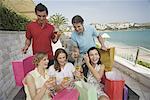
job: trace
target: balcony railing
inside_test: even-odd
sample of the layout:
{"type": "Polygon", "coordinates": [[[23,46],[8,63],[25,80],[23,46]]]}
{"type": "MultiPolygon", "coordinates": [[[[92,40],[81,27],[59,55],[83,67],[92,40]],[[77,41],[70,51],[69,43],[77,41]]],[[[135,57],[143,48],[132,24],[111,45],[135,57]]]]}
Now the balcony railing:
{"type": "Polygon", "coordinates": [[[143,47],[129,47],[131,46],[127,47],[117,47],[116,45],[115,49],[116,47],[116,55],[132,62],[136,65],[137,64],[141,65],[145,67],[150,68],[150,50],[143,47]]]}

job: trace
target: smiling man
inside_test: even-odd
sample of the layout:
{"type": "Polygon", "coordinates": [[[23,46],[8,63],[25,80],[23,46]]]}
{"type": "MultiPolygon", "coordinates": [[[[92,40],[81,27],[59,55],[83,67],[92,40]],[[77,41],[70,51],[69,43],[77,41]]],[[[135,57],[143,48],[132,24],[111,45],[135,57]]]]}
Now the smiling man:
{"type": "Polygon", "coordinates": [[[32,46],[33,54],[35,54],[39,52],[44,52],[48,54],[49,62],[49,66],[53,64],[54,63],[53,56],[52,46],[51,43],[56,43],[60,35],[61,34],[54,34],[54,26],[48,23],[48,20],[46,18],[48,15],[48,10],[46,6],[40,3],[35,7],[35,13],[37,17],[37,20],[28,24],[26,27],[26,38],[25,45],[22,49],[22,52],[25,53],[26,53],[32,41],[32,46]]]}
{"type": "Polygon", "coordinates": [[[91,25],[87,26],[84,26],[84,20],[81,16],[77,15],[72,18],[72,23],[75,30],[76,31],[72,32],[71,39],[75,42],[76,42],[80,50],[80,54],[82,55],[87,52],[88,49],[92,47],[96,47],[95,38],[96,36],[101,44],[101,48],[104,50],[108,50],[107,49],[104,44],[103,40],[101,36],[96,30],[96,29],[90,26],[91,25]]]}

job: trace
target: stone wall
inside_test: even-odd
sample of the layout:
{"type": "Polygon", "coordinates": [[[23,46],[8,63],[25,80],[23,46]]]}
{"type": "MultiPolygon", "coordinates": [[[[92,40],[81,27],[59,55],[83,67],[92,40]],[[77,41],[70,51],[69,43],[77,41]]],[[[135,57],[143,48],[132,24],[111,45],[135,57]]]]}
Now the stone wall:
{"type": "Polygon", "coordinates": [[[21,31],[23,32],[13,31],[0,31],[0,100],[7,100],[8,97],[11,92],[16,86],[15,87],[15,82],[13,73],[12,66],[11,62],[14,60],[18,60],[23,58],[31,54],[31,46],[28,53],[29,54],[24,55],[21,53],[21,49],[24,45],[25,36],[24,35],[25,32],[21,31]]]}

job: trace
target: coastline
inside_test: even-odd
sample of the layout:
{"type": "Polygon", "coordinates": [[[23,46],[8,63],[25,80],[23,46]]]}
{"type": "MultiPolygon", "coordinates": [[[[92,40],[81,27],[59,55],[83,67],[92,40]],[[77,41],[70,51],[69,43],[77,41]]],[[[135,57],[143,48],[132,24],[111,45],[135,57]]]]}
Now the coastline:
{"type": "Polygon", "coordinates": [[[120,31],[122,30],[118,31],[113,31],[105,32],[101,32],[101,34],[106,33],[110,36],[110,40],[109,37],[107,40],[111,42],[116,42],[117,44],[120,43],[126,44],[132,46],[141,46],[150,50],[150,39],[149,41],[150,33],[150,29],[146,29],[142,30],[132,30],[120,31]]]}
{"type": "Polygon", "coordinates": [[[150,29],[141,28],[137,28],[135,29],[127,29],[115,30],[97,30],[97,31],[102,33],[103,32],[120,32],[133,31],[137,31],[150,30],[150,29]]]}

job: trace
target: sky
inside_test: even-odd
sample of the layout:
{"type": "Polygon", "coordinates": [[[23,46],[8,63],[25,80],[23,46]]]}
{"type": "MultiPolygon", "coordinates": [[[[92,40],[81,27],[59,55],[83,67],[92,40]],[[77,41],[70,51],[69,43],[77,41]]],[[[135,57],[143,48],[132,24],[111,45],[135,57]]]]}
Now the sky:
{"type": "Polygon", "coordinates": [[[86,24],[95,23],[104,23],[123,22],[130,22],[143,23],[150,22],[150,0],[33,0],[36,4],[41,3],[42,3],[47,7],[49,12],[49,16],[54,15],[52,14],[58,13],[62,14],[65,18],[68,18],[70,24],[73,16],[77,15],[81,15],[84,19],[86,24]]]}

